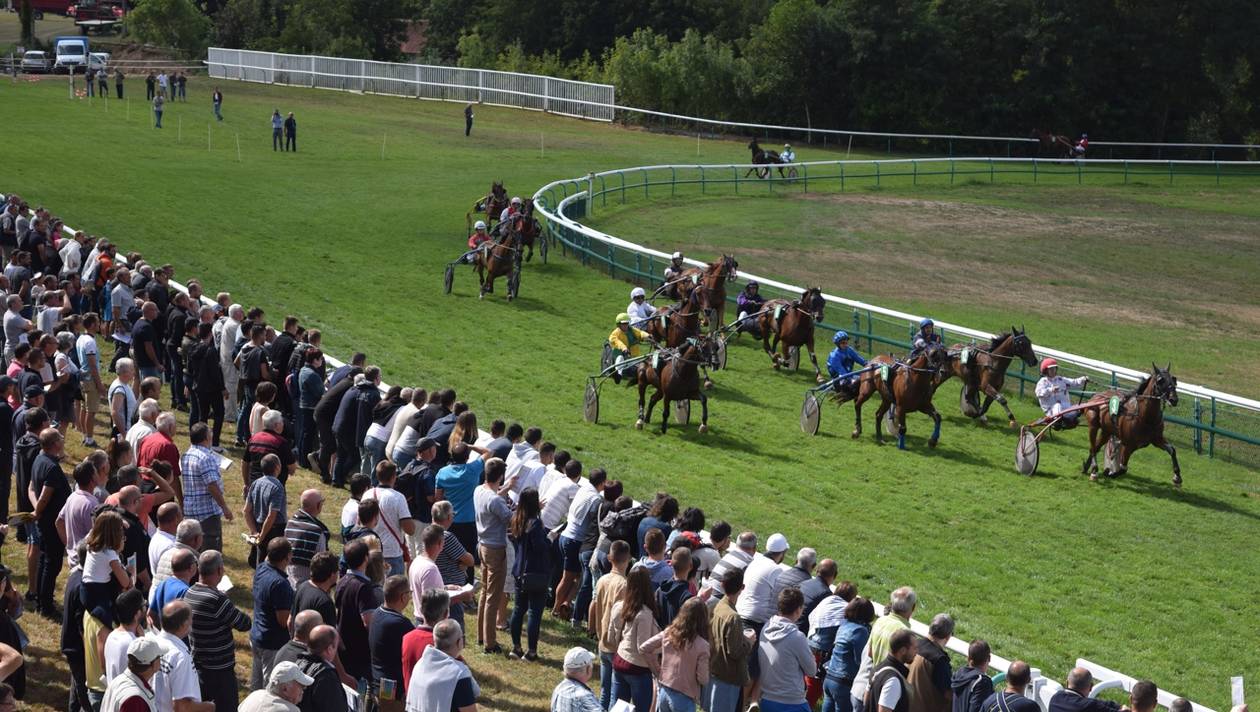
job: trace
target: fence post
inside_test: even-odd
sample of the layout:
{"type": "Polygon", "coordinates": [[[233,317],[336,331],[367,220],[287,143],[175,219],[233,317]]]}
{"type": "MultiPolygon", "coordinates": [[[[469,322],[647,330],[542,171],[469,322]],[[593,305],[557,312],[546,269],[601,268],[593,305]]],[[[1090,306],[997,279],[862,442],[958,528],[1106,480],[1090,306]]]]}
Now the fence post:
{"type": "Polygon", "coordinates": [[[548,77],[544,77],[544,98],[543,109],[544,113],[549,113],[550,80],[548,77]]]}
{"type": "Polygon", "coordinates": [[[881,177],[880,162],[874,162],[876,170],[876,179],[877,187],[879,187],[881,183],[881,177]]]}
{"type": "Polygon", "coordinates": [[[482,89],[484,85],[484,74],[482,70],[477,70],[478,84],[477,101],[480,105],[483,101],[482,89]]]}
{"type": "Polygon", "coordinates": [[[868,353],[873,353],[874,349],[873,342],[873,319],[870,310],[866,310],[867,323],[868,345],[868,353]]]}
{"type": "Polygon", "coordinates": [[[955,163],[952,157],[949,161],[950,169],[950,184],[953,185],[955,181],[955,163]]]}
{"type": "Polygon", "coordinates": [[[1195,398],[1194,403],[1194,415],[1195,425],[1193,441],[1196,453],[1202,455],[1202,406],[1200,398],[1195,398]]]}
{"type": "Polygon", "coordinates": [[[275,83],[275,53],[269,53],[270,65],[270,72],[268,82],[270,85],[275,83]]]}
{"type": "Polygon", "coordinates": [[[308,83],[310,88],[314,88],[315,82],[315,57],[309,57],[309,63],[310,70],[308,74],[309,79],[308,83]]]}
{"type": "Polygon", "coordinates": [[[1038,183],[1038,160],[1035,158],[1032,159],[1033,170],[1034,184],[1038,183]]]}
{"type": "Polygon", "coordinates": [[[704,166],[699,166],[700,174],[700,179],[702,190],[702,196],[706,191],[706,182],[704,166]]]}
{"type": "Polygon", "coordinates": [[[1209,458],[1214,457],[1215,431],[1216,424],[1217,404],[1215,397],[1212,397],[1210,401],[1210,424],[1214,430],[1209,431],[1209,449],[1208,447],[1209,458]]]}
{"type": "Polygon", "coordinates": [[[647,173],[647,169],[642,169],[643,182],[643,186],[645,193],[645,198],[650,197],[649,192],[649,186],[647,173]]]}
{"type": "Polygon", "coordinates": [[[917,160],[913,161],[912,162],[913,176],[912,181],[912,185],[917,186],[917,160]]]}
{"type": "Polygon", "coordinates": [[[625,175],[624,171],[619,171],[618,174],[621,180],[621,201],[624,205],[626,201],[625,192],[625,175]]]}
{"type": "MultiPolygon", "coordinates": [[[[803,180],[803,192],[808,192],[808,165],[801,165],[801,173],[803,180]]],[[[1218,172],[1218,185],[1219,183],[1219,170],[1218,172]]]]}
{"type": "MultiPolygon", "coordinates": [[[[1214,163],[1216,176],[1216,184],[1219,188],[1221,175],[1220,170],[1220,166],[1219,162],[1214,159],[1214,163]]],[[[1213,150],[1213,157],[1215,154],[1215,150],[1213,150]]]]}
{"type": "Polygon", "coordinates": [[[415,88],[416,98],[420,98],[421,94],[421,65],[417,64],[415,67],[415,88]]]}
{"type": "Polygon", "coordinates": [[[732,166],[733,170],[735,189],[735,193],[738,194],[739,178],[739,168],[732,166]]]}
{"type": "Polygon", "coordinates": [[[587,201],[587,217],[591,216],[593,212],[594,195],[593,184],[594,176],[593,172],[588,172],[587,177],[587,192],[588,196],[587,201]]]}
{"type": "Polygon", "coordinates": [[[1129,161],[1125,159],[1124,164],[1124,184],[1128,185],[1127,184],[1129,176],[1129,161]]]}
{"type": "Polygon", "coordinates": [[[1078,185],[1082,184],[1082,164],[1080,160],[1076,160],[1076,164],[1078,176],[1078,185]]]}
{"type": "Polygon", "coordinates": [[[1020,365],[1019,394],[1022,399],[1025,395],[1026,379],[1026,366],[1021,360],[1020,365]]]}
{"type": "Polygon", "coordinates": [[[1170,159],[1168,162],[1169,182],[1170,186],[1173,182],[1173,163],[1170,159]]]}
{"type": "Polygon", "coordinates": [[[607,203],[607,198],[606,200],[607,193],[606,182],[604,176],[600,174],[599,178],[601,185],[600,195],[601,199],[601,205],[606,207],[607,203]]]}
{"type": "Polygon", "coordinates": [[[671,165],[671,197],[676,196],[676,168],[671,165]]]}
{"type": "Polygon", "coordinates": [[[655,275],[654,259],[652,255],[648,254],[648,283],[650,287],[654,283],[655,275]]]}
{"type": "Polygon", "coordinates": [[[995,180],[995,176],[993,159],[989,158],[991,185],[995,180]]]}
{"type": "Polygon", "coordinates": [[[610,276],[614,279],[616,278],[615,248],[611,244],[608,248],[608,256],[610,276]]]}
{"type": "Polygon", "coordinates": [[[844,164],[840,164],[840,175],[841,191],[843,192],[845,188],[845,183],[844,164]]]}

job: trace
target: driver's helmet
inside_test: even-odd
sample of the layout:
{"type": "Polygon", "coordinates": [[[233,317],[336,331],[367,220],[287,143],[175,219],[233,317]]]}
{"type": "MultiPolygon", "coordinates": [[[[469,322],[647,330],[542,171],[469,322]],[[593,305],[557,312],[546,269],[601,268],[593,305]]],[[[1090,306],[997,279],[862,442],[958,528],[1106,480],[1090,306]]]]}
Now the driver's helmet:
{"type": "Polygon", "coordinates": [[[484,221],[478,220],[474,226],[475,230],[479,231],[483,231],[487,229],[487,225],[484,221]]]}
{"type": "Polygon", "coordinates": [[[1057,361],[1053,358],[1046,357],[1040,362],[1040,372],[1044,374],[1050,369],[1058,367],[1057,361]]]}
{"type": "Polygon", "coordinates": [[[745,291],[751,291],[759,288],[759,282],[752,280],[747,283],[745,287],[745,291]]]}
{"type": "Polygon", "coordinates": [[[671,259],[675,261],[681,261],[683,258],[683,253],[680,251],[676,251],[672,254],[671,259]]]}
{"type": "Polygon", "coordinates": [[[1082,133],[1081,137],[1084,139],[1086,139],[1088,138],[1088,134],[1086,133],[1082,133]]]}
{"type": "Polygon", "coordinates": [[[616,322],[618,326],[624,324],[629,325],[630,321],[629,315],[624,312],[617,315],[616,322]]]}
{"type": "Polygon", "coordinates": [[[641,287],[637,287],[632,290],[630,297],[633,299],[644,297],[646,296],[645,290],[641,287]]]}
{"type": "Polygon", "coordinates": [[[924,318],[919,322],[919,327],[921,330],[930,327],[934,327],[934,323],[932,319],[928,318],[924,318]]]}
{"type": "Polygon", "coordinates": [[[838,345],[843,341],[849,340],[849,336],[846,331],[841,330],[836,332],[833,336],[833,344],[838,345]]]}
{"type": "Polygon", "coordinates": [[[787,150],[791,150],[791,145],[786,143],[784,145],[784,149],[787,150]]]}
{"type": "Polygon", "coordinates": [[[522,199],[519,196],[511,198],[510,204],[518,206],[522,204],[522,199]]]}

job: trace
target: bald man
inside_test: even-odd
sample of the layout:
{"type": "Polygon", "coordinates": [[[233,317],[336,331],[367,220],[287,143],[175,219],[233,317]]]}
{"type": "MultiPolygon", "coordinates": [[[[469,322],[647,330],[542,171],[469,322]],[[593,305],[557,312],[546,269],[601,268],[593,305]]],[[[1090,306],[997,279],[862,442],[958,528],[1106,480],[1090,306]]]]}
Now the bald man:
{"type": "Polygon", "coordinates": [[[336,628],[330,625],[319,625],[310,633],[307,652],[300,656],[297,663],[305,673],[315,680],[308,688],[301,704],[301,711],[306,712],[344,712],[345,702],[341,681],[335,667],[335,662],[339,639],[336,628]]]}
{"type": "Polygon", "coordinates": [[[1093,688],[1093,676],[1086,668],[1078,667],[1070,671],[1066,681],[1066,688],[1055,693],[1050,699],[1048,706],[1049,712],[1120,712],[1122,705],[1099,698],[1091,698],[1090,693],[1093,688]]]}
{"type": "Polygon", "coordinates": [[[292,637],[276,654],[276,664],[287,660],[301,665],[298,658],[309,652],[309,643],[311,634],[315,628],[323,624],[323,618],[319,612],[312,610],[303,610],[291,619],[292,637]]]}
{"type": "Polygon", "coordinates": [[[157,528],[149,542],[148,554],[150,566],[150,571],[156,571],[162,555],[166,550],[174,546],[176,542],[176,530],[182,518],[181,506],[174,502],[167,502],[158,507],[157,528]]]}
{"type": "Polygon", "coordinates": [[[284,534],[291,544],[293,549],[292,560],[287,570],[289,580],[295,590],[304,582],[310,578],[310,563],[315,555],[328,549],[330,531],[319,518],[324,504],[324,496],[318,489],[308,489],[301,493],[300,506],[286,524],[284,534]]]}

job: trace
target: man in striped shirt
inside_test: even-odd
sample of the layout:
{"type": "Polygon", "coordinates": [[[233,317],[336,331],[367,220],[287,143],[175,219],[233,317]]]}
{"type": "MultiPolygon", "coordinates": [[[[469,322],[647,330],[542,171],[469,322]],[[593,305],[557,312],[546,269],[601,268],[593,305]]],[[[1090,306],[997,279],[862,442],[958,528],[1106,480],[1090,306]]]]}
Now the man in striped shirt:
{"type": "Polygon", "coordinates": [[[217,588],[224,576],[223,555],[217,551],[205,551],[199,558],[198,566],[200,581],[189,588],[183,599],[192,610],[192,627],[190,637],[193,660],[199,678],[202,699],[214,702],[216,712],[232,712],[237,709],[239,698],[238,685],[234,671],[235,647],[232,631],[249,631],[252,624],[251,618],[235,607],[227,596],[217,588]]]}
{"type": "Polygon", "coordinates": [[[207,447],[211,431],[205,422],[193,423],[190,429],[190,446],[179,461],[183,488],[184,515],[201,523],[204,538],[203,545],[204,550],[222,551],[222,518],[232,522],[233,516],[224,500],[219,456],[207,447]]]}
{"type": "Polygon", "coordinates": [[[317,554],[327,550],[331,532],[319,519],[325,499],[318,489],[308,489],[301,494],[300,508],[286,524],[284,535],[292,545],[292,557],[287,572],[290,583],[295,589],[310,578],[310,566],[312,558],[317,554]]]}

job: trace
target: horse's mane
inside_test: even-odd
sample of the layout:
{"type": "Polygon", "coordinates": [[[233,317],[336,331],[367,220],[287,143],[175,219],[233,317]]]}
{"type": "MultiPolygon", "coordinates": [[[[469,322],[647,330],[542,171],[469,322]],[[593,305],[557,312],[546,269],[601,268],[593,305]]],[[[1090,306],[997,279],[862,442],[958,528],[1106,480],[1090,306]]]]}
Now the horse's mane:
{"type": "Polygon", "coordinates": [[[1131,392],[1131,395],[1137,395],[1142,393],[1146,389],[1152,377],[1148,375],[1143,378],[1131,392]]]}
{"type": "Polygon", "coordinates": [[[1003,332],[991,337],[990,350],[996,349],[1004,341],[1013,334],[1007,332],[1003,332]]]}

